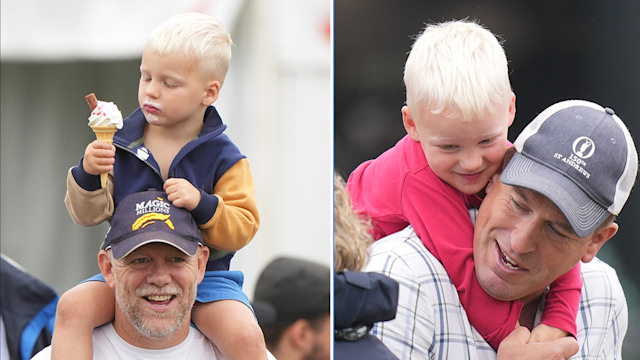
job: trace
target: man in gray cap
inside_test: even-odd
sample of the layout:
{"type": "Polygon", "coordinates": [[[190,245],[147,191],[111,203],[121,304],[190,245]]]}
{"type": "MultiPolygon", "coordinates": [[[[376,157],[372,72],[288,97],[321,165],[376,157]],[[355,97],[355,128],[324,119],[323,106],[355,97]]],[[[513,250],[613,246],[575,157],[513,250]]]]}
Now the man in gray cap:
{"type": "Polygon", "coordinates": [[[330,320],[330,281],[331,271],[327,266],[300,259],[282,257],[274,260],[264,268],[257,282],[252,305],[259,323],[264,333],[267,347],[278,360],[330,360],[331,327],[330,320]]]}
{"type": "MultiPolygon", "coordinates": [[[[617,232],[618,226],[614,221],[630,195],[638,170],[638,155],[629,131],[612,110],[587,101],[569,100],[552,105],[537,116],[516,139],[505,160],[508,164],[501,174],[494,175],[476,217],[473,244],[469,257],[475,264],[474,274],[485,292],[499,300],[524,302],[517,328],[499,345],[498,359],[524,358],[531,359],[568,358],[620,358],[622,341],[627,329],[627,307],[625,297],[614,270],[595,257],[602,245],[617,232]],[[570,337],[542,343],[529,342],[529,329],[539,322],[549,284],[582,261],[583,286],[577,318],[577,340],[570,337]]],[[[374,243],[368,271],[380,272],[397,280],[400,284],[398,312],[394,320],[377,324],[372,331],[398,356],[404,359],[429,357],[495,359],[496,353],[473,328],[461,308],[456,290],[443,267],[422,245],[412,229],[408,228],[374,243]]]]}

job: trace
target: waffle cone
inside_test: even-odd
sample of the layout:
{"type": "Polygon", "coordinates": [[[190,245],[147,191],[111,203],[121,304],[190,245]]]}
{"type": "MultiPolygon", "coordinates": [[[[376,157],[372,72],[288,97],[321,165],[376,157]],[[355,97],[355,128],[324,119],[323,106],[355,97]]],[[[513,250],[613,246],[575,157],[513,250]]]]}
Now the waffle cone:
{"type": "MultiPolygon", "coordinates": [[[[113,126],[91,126],[91,127],[95,134],[97,139],[98,140],[106,142],[110,144],[113,142],[113,138],[116,131],[117,131],[117,127],[113,126]]],[[[100,176],[101,184],[102,188],[106,188],[107,177],[108,173],[101,173],[100,176]]]]}

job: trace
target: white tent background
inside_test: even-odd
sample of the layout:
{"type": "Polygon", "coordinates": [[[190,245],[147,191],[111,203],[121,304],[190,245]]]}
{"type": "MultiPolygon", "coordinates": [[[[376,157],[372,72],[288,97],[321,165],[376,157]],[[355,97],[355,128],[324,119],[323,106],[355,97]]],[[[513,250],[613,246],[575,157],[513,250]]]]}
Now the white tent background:
{"type": "Polygon", "coordinates": [[[1,0],[1,40],[2,69],[1,84],[1,251],[61,293],[98,271],[95,256],[107,228],[106,224],[91,228],[82,228],[72,222],[63,204],[66,171],[76,164],[93,135],[85,122],[89,112],[83,99],[86,93],[95,92],[100,99],[116,101],[126,115],[135,109],[139,58],[147,37],[153,28],[173,14],[191,11],[208,13],[219,19],[230,32],[235,44],[233,59],[219,99],[215,104],[228,128],[227,133],[251,162],[262,225],[253,241],[235,255],[231,268],[245,272],[245,291],[251,299],[259,271],[272,259],[282,255],[299,257],[332,265],[332,214],[333,128],[330,26],[331,20],[331,3],[323,0],[188,1],[150,0],[60,0],[52,2],[41,0],[1,0]]]}

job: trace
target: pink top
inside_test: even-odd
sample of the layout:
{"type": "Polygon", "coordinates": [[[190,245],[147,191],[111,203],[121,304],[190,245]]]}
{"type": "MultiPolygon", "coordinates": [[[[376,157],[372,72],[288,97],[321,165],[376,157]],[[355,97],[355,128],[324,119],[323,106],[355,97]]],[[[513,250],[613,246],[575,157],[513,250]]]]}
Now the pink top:
{"type": "MultiPolygon", "coordinates": [[[[406,136],[392,148],[380,155],[377,159],[364,162],[350,175],[347,186],[354,207],[358,213],[368,215],[372,220],[374,237],[378,239],[401,230],[410,224],[425,246],[444,266],[457,290],[470,322],[495,350],[516,325],[524,303],[517,301],[506,302],[494,299],[482,289],[476,277],[473,256],[473,226],[467,209],[480,206],[480,197],[465,195],[443,181],[431,170],[419,143],[406,136]]],[[[568,332],[576,337],[576,320],[582,285],[579,262],[574,268],[551,284],[541,322],[568,332]]]]}

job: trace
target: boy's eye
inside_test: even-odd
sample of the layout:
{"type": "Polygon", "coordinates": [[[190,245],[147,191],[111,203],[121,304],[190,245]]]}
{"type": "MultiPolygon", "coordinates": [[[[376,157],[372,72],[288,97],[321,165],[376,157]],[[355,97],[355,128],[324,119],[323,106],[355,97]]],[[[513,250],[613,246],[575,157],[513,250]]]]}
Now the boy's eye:
{"type": "Polygon", "coordinates": [[[496,137],[491,137],[493,138],[489,138],[481,141],[480,144],[489,144],[493,143],[496,139],[496,137]]]}
{"type": "Polygon", "coordinates": [[[454,150],[458,148],[458,146],[454,145],[446,144],[448,145],[438,145],[438,147],[442,150],[449,151],[454,150]]]}
{"type": "Polygon", "coordinates": [[[172,83],[166,82],[164,83],[166,87],[171,88],[173,88],[177,86],[178,85],[176,85],[172,83]]]}

